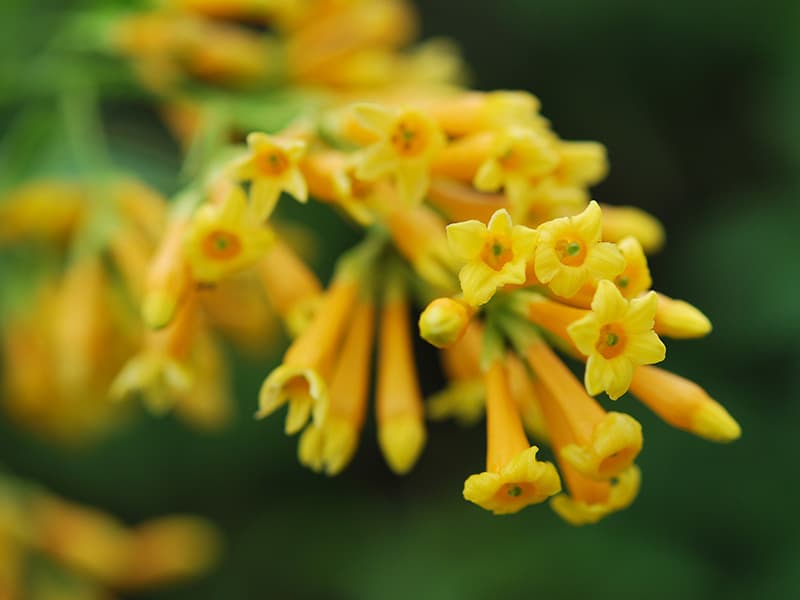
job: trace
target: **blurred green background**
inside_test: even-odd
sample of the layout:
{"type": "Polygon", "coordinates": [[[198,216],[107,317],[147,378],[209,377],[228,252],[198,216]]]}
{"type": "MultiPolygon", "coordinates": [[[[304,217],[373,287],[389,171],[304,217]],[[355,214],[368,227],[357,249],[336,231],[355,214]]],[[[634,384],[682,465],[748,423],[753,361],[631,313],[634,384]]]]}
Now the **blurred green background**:
{"type": "MultiPolygon", "coordinates": [[[[462,480],[483,465],[484,431],[431,424],[430,441],[417,468],[406,478],[392,476],[381,460],[370,422],[353,465],[333,481],[298,466],[295,440],[282,435],[282,419],[251,420],[258,386],[272,365],[248,363],[239,358],[236,382],[239,417],[233,429],[221,435],[196,435],[170,419],[146,419],[90,450],[71,452],[44,444],[0,421],[0,461],[16,475],[39,482],[71,499],[102,507],[131,522],[169,512],[198,512],[218,522],[228,538],[224,562],[206,578],[138,598],[184,599],[293,598],[606,598],[625,599],[800,598],[800,479],[796,462],[800,415],[800,5],[797,1],[652,3],[629,0],[508,0],[496,2],[420,1],[424,36],[445,35],[459,41],[478,87],[531,89],[564,139],[595,139],[607,144],[612,166],[610,178],[596,189],[595,198],[609,203],[638,205],[656,214],[667,225],[668,245],[650,264],[658,290],[699,305],[714,322],[715,332],[706,340],[670,343],[667,367],[698,381],[741,422],[744,436],[731,446],[716,446],[665,426],[627,395],[618,405],[641,421],[646,431],[641,495],[633,507],[594,526],[571,528],[543,506],[509,517],[495,517],[461,499],[462,480]]],[[[116,160],[169,191],[179,167],[178,151],[145,103],[120,97],[103,108],[116,160]]],[[[46,40],[67,2],[3,2],[11,11],[0,20],[0,102],[25,75],[19,60],[46,40]]],[[[428,392],[439,386],[434,354],[420,345],[428,392]]],[[[8,103],[2,102],[0,130],[7,128],[8,103]]]]}

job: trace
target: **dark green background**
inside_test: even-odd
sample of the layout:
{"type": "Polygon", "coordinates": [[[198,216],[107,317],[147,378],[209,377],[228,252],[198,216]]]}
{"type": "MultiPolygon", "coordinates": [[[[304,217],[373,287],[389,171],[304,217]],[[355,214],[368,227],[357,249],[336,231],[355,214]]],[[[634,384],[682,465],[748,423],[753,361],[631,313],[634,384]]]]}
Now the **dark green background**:
{"type": "MultiPolygon", "coordinates": [[[[268,598],[606,598],[623,599],[800,598],[800,486],[797,461],[800,350],[800,5],[796,1],[744,2],[537,0],[476,1],[436,0],[421,3],[424,35],[447,35],[460,42],[478,88],[523,88],[535,92],[563,138],[600,140],[609,147],[611,177],[595,190],[598,201],[642,206],[664,220],[669,246],[650,262],[657,289],[702,306],[716,327],[707,340],[670,343],[666,366],[702,383],[742,423],[743,438],[730,446],[714,445],[665,426],[627,396],[616,405],[640,418],[646,431],[641,495],[632,508],[595,526],[570,528],[545,507],[533,507],[513,517],[494,517],[460,499],[464,477],[483,468],[483,429],[463,430],[449,424],[431,426],[429,444],[415,472],[403,479],[392,476],[381,462],[370,423],[353,466],[332,481],[301,468],[295,458],[296,440],[283,437],[281,419],[251,420],[258,385],[270,364],[248,364],[237,371],[238,421],[232,432],[214,436],[195,435],[170,419],[146,419],[92,450],[74,453],[44,445],[0,421],[0,459],[14,474],[41,482],[62,495],[106,508],[130,522],[172,511],[200,512],[218,522],[228,538],[224,563],[207,578],[141,598],[209,599],[268,598]]],[[[178,165],[176,151],[150,114],[135,100],[116,99],[104,108],[117,160],[169,189],[178,165]]],[[[20,12],[0,22],[3,56],[0,84],[11,85],[18,58],[60,18],[42,3],[10,2],[20,12]]],[[[428,392],[437,386],[435,354],[423,351],[428,392]]],[[[3,119],[13,111],[3,102],[3,119]]]]}

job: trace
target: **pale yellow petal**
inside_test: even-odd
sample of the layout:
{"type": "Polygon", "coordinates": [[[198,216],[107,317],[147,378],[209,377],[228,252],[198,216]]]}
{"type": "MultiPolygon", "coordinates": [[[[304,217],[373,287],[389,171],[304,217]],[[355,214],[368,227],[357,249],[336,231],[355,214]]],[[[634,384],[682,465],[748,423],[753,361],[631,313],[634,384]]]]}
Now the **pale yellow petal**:
{"type": "Polygon", "coordinates": [[[451,224],[446,227],[446,232],[449,246],[452,252],[459,258],[466,261],[470,261],[478,258],[483,248],[487,234],[487,230],[484,224],[476,220],[467,221],[451,224]]]}
{"type": "Polygon", "coordinates": [[[536,252],[534,265],[536,277],[543,283],[548,283],[556,276],[563,266],[558,257],[556,252],[552,247],[540,245],[536,252]]]}
{"type": "Polygon", "coordinates": [[[638,364],[653,364],[664,360],[666,353],[665,345],[654,331],[648,331],[646,332],[629,335],[626,341],[626,354],[634,362],[638,364]]]}
{"type": "Polygon", "coordinates": [[[571,222],[577,233],[583,238],[586,243],[595,242],[601,240],[602,226],[602,210],[596,201],[592,200],[586,208],[579,214],[571,218],[571,222]]]}
{"type": "Polygon", "coordinates": [[[596,316],[600,324],[613,323],[619,321],[625,316],[629,309],[629,303],[622,295],[619,290],[614,284],[607,280],[603,280],[598,283],[596,291],[591,304],[592,311],[596,316]]]}
{"type": "Polygon", "coordinates": [[[288,193],[301,203],[306,203],[308,198],[308,193],[306,181],[302,174],[298,168],[293,168],[287,175],[283,185],[285,191],[288,193]]]}
{"type": "Polygon", "coordinates": [[[658,304],[658,298],[656,293],[651,291],[643,296],[632,299],[625,320],[625,326],[627,331],[635,333],[648,331],[653,329],[655,315],[658,304]]]}
{"type": "Polygon", "coordinates": [[[567,330],[570,337],[580,352],[588,356],[594,353],[600,333],[600,327],[596,315],[591,313],[569,325],[567,330]]]}
{"type": "Polygon", "coordinates": [[[496,291],[498,283],[498,273],[481,262],[470,262],[463,267],[459,273],[459,279],[464,297],[465,301],[473,306],[479,306],[484,304],[489,301],[496,291]]]}
{"type": "Polygon", "coordinates": [[[549,283],[551,290],[558,295],[566,298],[570,298],[576,294],[589,278],[589,274],[587,270],[584,266],[576,267],[561,265],[561,267],[556,275],[549,283]]]}
{"type": "Polygon", "coordinates": [[[585,264],[595,279],[613,279],[623,271],[625,267],[625,260],[618,248],[613,244],[605,242],[600,242],[589,249],[586,259],[585,264]]]}

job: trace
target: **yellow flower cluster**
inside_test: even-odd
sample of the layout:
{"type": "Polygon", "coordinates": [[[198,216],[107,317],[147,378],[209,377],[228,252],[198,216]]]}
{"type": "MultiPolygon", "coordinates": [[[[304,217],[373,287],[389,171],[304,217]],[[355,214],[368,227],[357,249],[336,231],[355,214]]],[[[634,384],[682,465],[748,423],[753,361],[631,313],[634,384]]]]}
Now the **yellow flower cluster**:
{"type": "Polygon", "coordinates": [[[10,600],[28,598],[78,598],[95,599],[108,598],[111,592],[155,589],[205,572],[216,562],[219,551],[219,541],[216,529],[202,519],[188,516],[171,516],[155,519],[133,527],[126,526],[115,518],[98,510],[68,502],[37,487],[2,474],[0,478],[0,597],[10,600]]]}
{"type": "Polygon", "coordinates": [[[630,390],[666,422],[714,441],[732,441],[741,433],[734,419],[696,384],[653,366],[666,356],[661,337],[692,338],[708,334],[711,324],[697,308],[653,291],[646,254],[662,247],[664,236],[658,220],[635,208],[604,206],[590,199],[589,189],[608,172],[605,148],[596,142],[562,140],[540,113],[538,99],[523,91],[476,92],[457,85],[462,66],[442,44],[402,51],[415,30],[412,12],[401,0],[320,0],[316,2],[173,0],[155,12],[127,15],[109,32],[116,49],[132,59],[187,151],[187,170],[194,177],[170,205],[139,184],[112,182],[43,182],[18,189],[0,208],[0,244],[30,239],[52,245],[66,261],[3,332],[10,410],[34,427],[47,428],[121,412],[104,398],[139,394],[156,413],[172,409],[199,425],[221,425],[229,414],[227,371],[218,346],[217,331],[256,353],[277,347],[274,324],[280,321],[291,340],[279,365],[264,377],[256,417],[264,418],[286,406],[285,433],[300,434],[298,452],[302,464],[332,476],[344,469],[354,457],[370,406],[373,352],[377,355],[374,408],[379,446],[391,470],[402,475],[415,465],[427,440],[425,417],[475,423],[486,414],[487,469],[465,480],[464,498],[500,515],[549,499],[554,511],[573,524],[591,523],[633,502],[641,479],[635,461],[643,445],[642,427],[630,415],[607,410],[593,396],[605,391],[613,401],[630,390]],[[339,259],[329,285],[323,286],[275,217],[282,196],[325,203],[363,232],[363,239],[339,259]],[[439,348],[448,385],[424,404],[413,349],[413,307],[427,305],[417,318],[420,336],[439,348]],[[582,384],[555,351],[586,364],[582,384]],[[57,396],[37,375],[45,369],[58,373],[57,396]],[[555,463],[540,460],[540,447],[548,446],[555,463]],[[248,102],[231,89],[248,87],[248,102]],[[217,87],[197,92],[199,82],[217,87]]]}

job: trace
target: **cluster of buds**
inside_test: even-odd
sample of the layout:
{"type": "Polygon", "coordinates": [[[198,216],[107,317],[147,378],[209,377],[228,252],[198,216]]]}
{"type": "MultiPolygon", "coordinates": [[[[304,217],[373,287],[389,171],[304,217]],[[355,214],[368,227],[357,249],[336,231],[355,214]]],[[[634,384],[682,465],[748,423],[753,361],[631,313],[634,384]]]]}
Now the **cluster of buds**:
{"type": "Polygon", "coordinates": [[[27,598],[55,598],[95,600],[109,600],[121,592],[155,589],[205,572],[215,563],[219,552],[219,539],[215,528],[202,519],[178,515],[159,518],[131,527],[96,509],[71,503],[37,487],[3,474],[0,478],[0,597],[9,600],[21,600],[27,598]]]}

